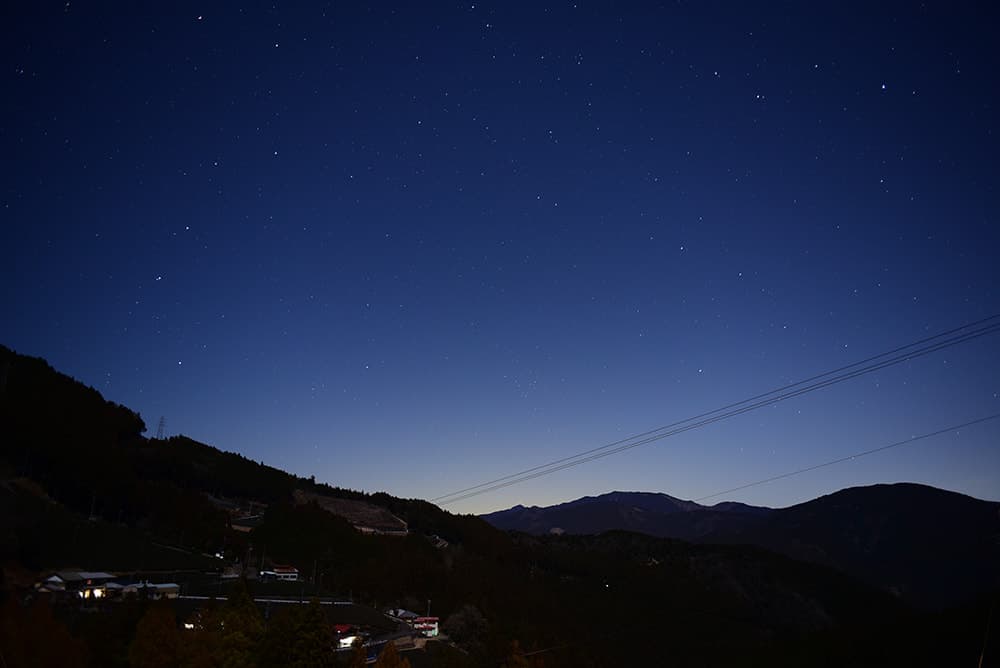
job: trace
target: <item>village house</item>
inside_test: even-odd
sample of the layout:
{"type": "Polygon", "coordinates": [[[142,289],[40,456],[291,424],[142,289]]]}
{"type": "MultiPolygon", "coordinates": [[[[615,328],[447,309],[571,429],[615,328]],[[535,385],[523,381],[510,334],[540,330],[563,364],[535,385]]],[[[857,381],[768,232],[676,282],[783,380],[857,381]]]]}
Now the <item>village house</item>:
{"type": "Polygon", "coordinates": [[[145,598],[149,600],[174,599],[178,598],[180,594],[180,586],[175,583],[152,583],[144,581],[142,582],[132,583],[121,585],[121,596],[134,596],[138,598],[145,598]]]}
{"type": "Polygon", "coordinates": [[[271,568],[267,570],[262,570],[259,575],[260,579],[266,581],[270,580],[287,581],[299,581],[299,572],[296,567],[289,565],[272,564],[271,568]]]}
{"type": "Polygon", "coordinates": [[[104,598],[107,593],[107,584],[116,577],[112,574],[105,572],[96,572],[72,570],[58,571],[35,585],[36,591],[72,596],[87,600],[104,598]]]}
{"type": "Polygon", "coordinates": [[[103,599],[114,601],[129,597],[146,598],[150,600],[177,599],[180,593],[180,586],[174,583],[122,582],[113,574],[105,572],[65,570],[57,572],[37,583],[34,589],[40,593],[49,593],[53,595],[92,602],[103,599]]]}

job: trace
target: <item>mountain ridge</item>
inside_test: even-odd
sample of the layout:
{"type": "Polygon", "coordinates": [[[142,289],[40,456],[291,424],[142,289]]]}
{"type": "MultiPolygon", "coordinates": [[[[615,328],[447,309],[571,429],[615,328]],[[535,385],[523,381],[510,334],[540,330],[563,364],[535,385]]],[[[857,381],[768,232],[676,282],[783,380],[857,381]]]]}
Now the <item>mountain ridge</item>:
{"type": "MultiPolygon", "coordinates": [[[[829,665],[862,665],[855,658],[879,656],[883,646],[894,647],[893,664],[945,665],[981,638],[978,624],[988,609],[987,591],[968,607],[942,615],[917,615],[908,601],[842,572],[753,545],[692,543],[611,529],[597,536],[538,536],[500,531],[476,516],[451,514],[426,501],[332,487],[181,436],[163,440],[145,438],[142,417],[36,358],[25,357],[0,345],[0,471],[6,503],[0,505],[0,594],[31,595],[34,576],[67,564],[134,572],[148,568],[212,570],[222,564],[212,554],[222,546],[227,558],[257,563],[258,555],[314,575],[314,589],[412,609],[429,600],[444,623],[470,609],[484,622],[470,638],[448,633],[468,652],[466,665],[497,665],[515,638],[529,646],[564,647],[546,656],[546,666],[662,665],[665,628],[673,665],[704,665],[707,655],[718,665],[790,665],[795,654],[834,656],[829,665]],[[408,524],[405,537],[360,532],[346,518],[330,513],[330,497],[379,506],[408,524]],[[251,500],[263,517],[250,534],[234,530],[224,508],[251,500]]],[[[617,492],[622,507],[606,514],[609,525],[630,518],[663,521],[705,536],[760,523],[780,512],[724,502],[708,508],[663,494],[617,492]]],[[[110,644],[104,632],[84,635],[95,657],[124,655],[133,634],[126,630],[110,644]]],[[[808,525],[825,513],[850,516],[825,501],[803,509],[789,520],[808,525]]],[[[569,510],[594,511],[608,500],[593,497],[569,510]]],[[[779,539],[789,531],[777,525],[771,538],[779,539]]],[[[95,658],[94,665],[120,665],[95,658]]],[[[833,550],[830,561],[844,557],[833,550]]]]}
{"type": "Polygon", "coordinates": [[[796,559],[835,568],[924,607],[936,608],[965,601],[1000,583],[1000,503],[918,483],[900,482],[845,488],[796,505],[776,509],[726,501],[708,507],[658,492],[611,492],[545,507],[518,506],[480,516],[497,528],[534,534],[599,534],[606,531],[623,530],[705,544],[742,544],[761,547],[796,559]]]}

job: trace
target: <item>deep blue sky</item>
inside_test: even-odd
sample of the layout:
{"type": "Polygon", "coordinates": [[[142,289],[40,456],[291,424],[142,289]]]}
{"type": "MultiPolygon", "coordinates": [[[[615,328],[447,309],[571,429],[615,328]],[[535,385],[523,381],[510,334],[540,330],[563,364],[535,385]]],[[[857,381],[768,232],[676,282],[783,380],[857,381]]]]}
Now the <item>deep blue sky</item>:
{"type": "MultiPolygon", "coordinates": [[[[0,342],[50,363],[142,414],[152,435],[162,414],[169,434],[179,433],[331,484],[430,498],[677,420],[1000,311],[996,17],[983,8],[952,3],[789,3],[384,3],[358,8],[352,3],[93,3],[6,3],[0,21],[2,47],[0,342]]],[[[793,401],[449,507],[463,513],[559,501],[616,489],[664,491],[687,499],[1000,411],[1000,344],[994,335],[793,401]]],[[[995,422],[737,494],[736,500],[782,506],[855,484],[912,479],[993,499],[1000,497],[1000,426],[995,422]]]]}

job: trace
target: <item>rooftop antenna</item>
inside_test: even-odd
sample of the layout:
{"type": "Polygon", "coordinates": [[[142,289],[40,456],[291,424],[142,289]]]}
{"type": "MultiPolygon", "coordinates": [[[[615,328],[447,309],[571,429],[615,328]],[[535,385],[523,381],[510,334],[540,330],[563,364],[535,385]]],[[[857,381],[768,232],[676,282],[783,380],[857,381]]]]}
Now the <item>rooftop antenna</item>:
{"type": "Polygon", "coordinates": [[[159,420],[156,435],[156,440],[164,440],[165,424],[165,417],[161,416],[159,420]]]}

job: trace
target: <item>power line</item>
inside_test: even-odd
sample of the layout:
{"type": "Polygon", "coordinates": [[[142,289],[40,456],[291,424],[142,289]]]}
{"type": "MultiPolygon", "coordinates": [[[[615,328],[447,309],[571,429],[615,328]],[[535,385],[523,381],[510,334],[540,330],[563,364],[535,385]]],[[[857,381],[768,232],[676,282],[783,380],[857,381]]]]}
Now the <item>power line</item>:
{"type": "Polygon", "coordinates": [[[641,438],[736,407],[740,406],[789,389],[895,354],[905,350],[988,322],[1000,318],[1000,313],[905,345],[845,366],[787,385],[754,396],[710,411],[623,439],[570,456],[476,485],[431,499],[431,501],[437,501],[478,489],[509,479],[567,462],[641,438]]]}
{"type": "Polygon", "coordinates": [[[570,456],[530,468],[431,499],[441,505],[445,505],[556,472],[703,426],[832,385],[977,338],[1000,331],[1000,323],[985,324],[1000,318],[1000,314],[996,314],[913,342],[865,359],[764,393],[651,430],[570,456]]]}
{"type": "MultiPolygon", "coordinates": [[[[657,433],[670,426],[635,436],[598,449],[594,454],[581,453],[558,465],[554,462],[540,467],[535,467],[534,472],[497,479],[496,484],[484,483],[468,493],[447,495],[440,504],[445,505],[550,474],[688,431],[696,429],[739,415],[836,384],[973,339],[1000,331],[1000,325],[993,325],[957,336],[938,343],[901,354],[883,361],[823,380],[790,392],[780,394],[745,405],[750,399],[732,405],[740,407],[717,414],[721,409],[704,414],[712,416],[689,424],[683,424],[698,418],[689,418],[674,424],[683,425],[662,433],[657,433]],[[607,450],[612,445],[618,446],[607,450]]],[[[800,382],[788,387],[800,386],[800,382]]]]}
{"type": "Polygon", "coordinates": [[[704,496],[694,499],[693,502],[698,502],[790,477],[819,469],[912,443],[953,431],[959,430],[974,425],[1000,418],[1000,412],[992,415],[916,436],[879,447],[856,453],[832,460],[770,477],[704,496]]]}

